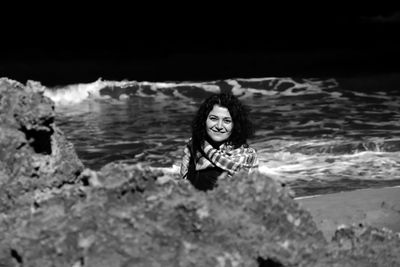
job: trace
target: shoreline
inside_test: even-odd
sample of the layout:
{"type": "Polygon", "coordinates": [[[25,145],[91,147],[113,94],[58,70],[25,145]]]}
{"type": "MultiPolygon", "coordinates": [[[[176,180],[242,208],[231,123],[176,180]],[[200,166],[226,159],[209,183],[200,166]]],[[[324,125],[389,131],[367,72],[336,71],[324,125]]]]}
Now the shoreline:
{"type": "Polygon", "coordinates": [[[306,199],[313,198],[326,195],[332,194],[336,194],[346,192],[351,192],[360,190],[369,189],[376,189],[391,188],[395,188],[399,187],[400,189],[400,185],[395,185],[397,186],[388,186],[376,188],[363,188],[351,190],[349,190],[337,192],[325,194],[307,195],[305,196],[295,197],[294,200],[299,201],[306,199]]]}
{"type": "Polygon", "coordinates": [[[373,227],[389,229],[394,232],[400,232],[400,185],[391,187],[360,189],[335,193],[294,198],[294,200],[299,203],[301,207],[310,212],[317,226],[323,233],[327,240],[331,240],[336,229],[344,225],[368,225],[373,227]]]}

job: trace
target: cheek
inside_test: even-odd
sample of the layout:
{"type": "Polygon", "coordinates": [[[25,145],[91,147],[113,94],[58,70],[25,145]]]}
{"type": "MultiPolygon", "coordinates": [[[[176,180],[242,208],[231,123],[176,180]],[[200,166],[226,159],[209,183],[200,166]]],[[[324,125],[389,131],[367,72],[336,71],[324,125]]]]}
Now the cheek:
{"type": "Polygon", "coordinates": [[[212,127],[212,122],[211,121],[207,119],[206,122],[206,127],[207,129],[211,127],[212,127]]]}

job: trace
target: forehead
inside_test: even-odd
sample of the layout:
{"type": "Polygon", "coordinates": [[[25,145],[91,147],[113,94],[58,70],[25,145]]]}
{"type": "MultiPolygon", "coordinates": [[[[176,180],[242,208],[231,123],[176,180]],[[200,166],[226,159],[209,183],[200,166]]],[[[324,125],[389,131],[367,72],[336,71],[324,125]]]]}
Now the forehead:
{"type": "Polygon", "coordinates": [[[210,111],[209,115],[211,115],[221,117],[231,117],[229,110],[225,107],[220,106],[218,105],[214,105],[212,110],[210,111]]]}

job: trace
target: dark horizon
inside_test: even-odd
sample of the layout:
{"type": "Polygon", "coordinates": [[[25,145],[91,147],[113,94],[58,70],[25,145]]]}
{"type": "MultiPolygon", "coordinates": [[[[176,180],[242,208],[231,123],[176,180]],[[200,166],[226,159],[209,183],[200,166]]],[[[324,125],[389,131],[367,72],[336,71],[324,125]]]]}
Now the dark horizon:
{"type": "Polygon", "coordinates": [[[260,12],[236,17],[227,13],[216,18],[219,14],[201,17],[196,14],[188,14],[174,13],[169,17],[165,15],[156,19],[137,17],[122,19],[116,15],[83,23],[78,20],[53,27],[49,21],[26,24],[10,30],[2,35],[8,37],[2,44],[0,58],[0,69],[1,77],[7,77],[24,83],[28,79],[39,81],[46,85],[53,86],[62,84],[91,82],[99,78],[110,80],[120,80],[125,79],[142,81],[191,80],[209,80],[244,77],[244,78],[274,76],[299,76],[308,77],[341,75],[346,76],[365,74],[399,72],[400,55],[399,51],[400,43],[397,36],[400,31],[400,11],[388,8],[372,8],[361,10],[330,9],[323,12],[296,10],[273,14],[260,12]]]}

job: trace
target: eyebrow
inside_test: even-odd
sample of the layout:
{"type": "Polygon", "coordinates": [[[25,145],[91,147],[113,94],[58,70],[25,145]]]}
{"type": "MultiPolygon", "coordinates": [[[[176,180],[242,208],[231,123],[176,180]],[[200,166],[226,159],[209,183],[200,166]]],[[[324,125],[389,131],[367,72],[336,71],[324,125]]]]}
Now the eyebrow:
{"type": "MultiPolygon", "coordinates": [[[[210,114],[209,113],[209,117],[214,116],[214,117],[218,117],[219,119],[219,116],[218,115],[210,114]]],[[[232,117],[230,116],[226,117],[221,117],[225,119],[227,118],[232,119],[232,117]]]]}

